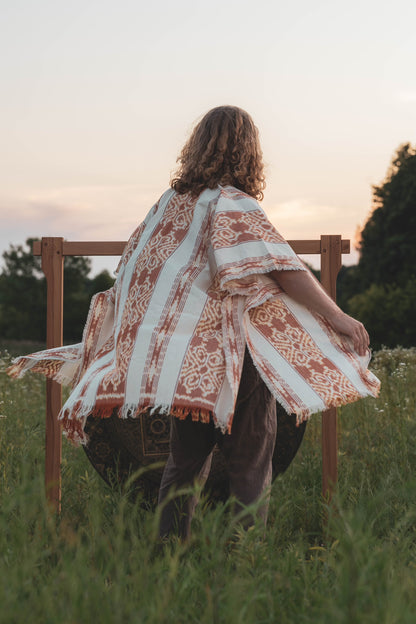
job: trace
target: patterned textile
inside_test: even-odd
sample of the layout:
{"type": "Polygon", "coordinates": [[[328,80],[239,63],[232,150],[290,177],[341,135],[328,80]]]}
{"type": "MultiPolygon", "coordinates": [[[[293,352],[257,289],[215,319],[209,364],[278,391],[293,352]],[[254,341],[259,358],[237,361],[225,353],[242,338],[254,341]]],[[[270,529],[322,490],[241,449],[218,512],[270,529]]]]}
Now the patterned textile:
{"type": "Polygon", "coordinates": [[[194,420],[208,421],[212,418],[221,431],[230,431],[243,363],[246,343],[262,377],[278,401],[301,422],[316,412],[378,393],[379,381],[367,368],[369,357],[358,357],[347,339],[335,333],[325,319],[293,301],[266,273],[275,270],[306,270],[304,265],[269,221],[256,200],[232,187],[206,189],[197,199],[188,194],[180,195],[170,189],[161,197],[129,240],[119,264],[117,279],[111,290],[94,295],[81,344],[68,347],[61,347],[18,358],[9,369],[9,374],[17,377],[30,369],[72,386],[72,391],[60,414],[66,434],[75,442],[87,442],[84,426],[88,415],[108,418],[116,408],[121,418],[133,417],[150,410],[153,414],[170,413],[182,419],[190,412],[194,420]]]}

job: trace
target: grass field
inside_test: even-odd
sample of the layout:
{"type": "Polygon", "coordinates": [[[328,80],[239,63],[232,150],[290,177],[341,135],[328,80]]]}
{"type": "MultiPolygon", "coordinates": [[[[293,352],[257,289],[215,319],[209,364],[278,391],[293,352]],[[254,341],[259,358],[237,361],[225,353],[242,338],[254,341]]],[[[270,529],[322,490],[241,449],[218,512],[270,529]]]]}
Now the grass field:
{"type": "Polygon", "coordinates": [[[383,385],[379,400],[368,399],[340,409],[339,487],[331,508],[321,499],[320,419],[316,416],[309,425],[302,448],[288,472],[274,482],[268,528],[264,538],[259,527],[244,533],[232,522],[227,505],[212,508],[204,501],[197,509],[191,541],[186,545],[173,540],[161,551],[156,541],[157,519],[155,513],[129,501],[126,493],[110,490],[93,470],[83,452],[63,442],[63,510],[59,519],[47,511],[43,485],[44,432],[44,380],[32,374],[13,382],[3,373],[10,355],[2,353],[0,368],[0,454],[1,503],[0,508],[0,622],[60,624],[97,623],[276,623],[415,624],[416,616],[416,350],[397,350],[377,353],[372,364],[383,385]]]}

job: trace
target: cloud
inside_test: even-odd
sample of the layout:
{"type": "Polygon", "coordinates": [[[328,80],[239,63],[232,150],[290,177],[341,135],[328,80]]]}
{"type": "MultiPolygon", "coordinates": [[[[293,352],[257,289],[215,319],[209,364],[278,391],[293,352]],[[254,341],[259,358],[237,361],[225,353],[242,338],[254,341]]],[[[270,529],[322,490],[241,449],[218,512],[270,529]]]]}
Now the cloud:
{"type": "MultiPolygon", "coordinates": [[[[266,207],[266,212],[270,220],[280,233],[287,239],[294,240],[301,239],[319,239],[322,234],[341,234],[343,239],[351,239],[351,254],[343,256],[343,264],[357,263],[358,256],[354,249],[357,224],[353,213],[340,206],[317,204],[307,198],[294,198],[284,202],[270,205],[266,207]]],[[[315,266],[319,266],[319,257],[307,256],[306,260],[315,266]]]]}
{"type": "Polygon", "coordinates": [[[106,239],[113,240],[128,237],[131,232],[143,219],[158,197],[159,193],[134,186],[125,186],[121,187],[96,187],[59,189],[29,194],[23,198],[7,197],[0,197],[0,219],[2,245],[6,242],[18,242],[10,239],[10,233],[21,232],[21,241],[30,236],[62,236],[69,240],[106,239]]]}
{"type": "MultiPolygon", "coordinates": [[[[106,186],[61,188],[29,193],[22,197],[0,196],[0,254],[12,244],[22,244],[28,237],[61,236],[67,240],[127,240],[131,233],[143,219],[160,194],[160,189],[146,188],[131,185],[127,186],[106,186]]],[[[93,270],[96,271],[108,266],[112,269],[117,262],[95,259],[93,263],[93,270]]]]}

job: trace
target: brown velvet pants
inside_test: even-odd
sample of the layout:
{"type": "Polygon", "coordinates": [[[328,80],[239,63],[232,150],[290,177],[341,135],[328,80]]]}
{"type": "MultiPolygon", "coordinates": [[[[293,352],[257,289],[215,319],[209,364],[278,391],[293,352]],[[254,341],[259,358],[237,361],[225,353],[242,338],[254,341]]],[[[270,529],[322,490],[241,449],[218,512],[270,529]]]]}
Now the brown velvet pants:
{"type": "MultiPolygon", "coordinates": [[[[277,431],[276,402],[255,368],[247,349],[243,368],[232,426],[231,434],[222,434],[212,422],[208,424],[192,421],[190,416],[183,421],[176,418],[171,418],[170,454],[163,474],[159,492],[159,503],[162,507],[159,531],[161,537],[174,533],[185,539],[189,536],[192,517],[197,501],[196,496],[182,495],[172,496],[174,490],[190,486],[196,481],[203,484],[209,474],[214,446],[218,444],[224,456],[228,473],[231,494],[238,501],[233,512],[240,513],[247,506],[257,501],[270,488],[272,477],[272,460],[277,431]],[[164,502],[169,493],[169,500],[164,502]]],[[[264,501],[258,509],[257,515],[266,525],[267,519],[269,498],[266,493],[264,501]]],[[[255,519],[248,514],[242,518],[242,524],[247,527],[254,523],[255,519]]]]}

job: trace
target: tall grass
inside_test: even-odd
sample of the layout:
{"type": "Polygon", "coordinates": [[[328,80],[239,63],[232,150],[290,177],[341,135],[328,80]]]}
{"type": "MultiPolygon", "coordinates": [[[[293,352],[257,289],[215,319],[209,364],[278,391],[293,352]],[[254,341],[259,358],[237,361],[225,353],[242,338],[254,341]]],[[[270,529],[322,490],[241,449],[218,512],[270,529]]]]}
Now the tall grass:
{"type": "Polygon", "coordinates": [[[197,509],[191,541],[184,545],[173,539],[161,549],[157,539],[157,513],[131,501],[126,492],[109,489],[90,466],[83,452],[63,442],[63,508],[60,518],[48,512],[43,488],[44,404],[44,380],[31,374],[16,382],[0,372],[0,473],[1,485],[0,526],[0,622],[80,623],[93,621],[103,623],[267,623],[414,623],[416,619],[416,423],[416,351],[399,349],[377,353],[373,364],[383,383],[379,400],[368,399],[340,409],[339,485],[331,507],[327,507],[321,497],[320,419],[315,417],[308,426],[303,446],[288,472],[274,481],[268,527],[265,535],[259,526],[243,533],[232,518],[227,504],[212,507],[204,500],[197,509]]]}

